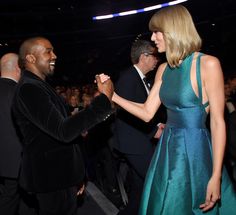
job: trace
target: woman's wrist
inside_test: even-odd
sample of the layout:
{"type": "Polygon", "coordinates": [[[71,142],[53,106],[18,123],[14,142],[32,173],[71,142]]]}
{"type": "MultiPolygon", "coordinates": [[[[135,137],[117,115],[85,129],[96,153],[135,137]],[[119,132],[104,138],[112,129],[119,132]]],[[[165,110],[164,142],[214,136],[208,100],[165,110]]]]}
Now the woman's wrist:
{"type": "Polygon", "coordinates": [[[212,178],[219,180],[221,180],[222,175],[221,171],[220,174],[218,171],[216,174],[216,172],[212,174],[212,178]]]}
{"type": "Polygon", "coordinates": [[[114,92],[112,96],[112,101],[115,102],[116,102],[117,94],[114,92]]]}

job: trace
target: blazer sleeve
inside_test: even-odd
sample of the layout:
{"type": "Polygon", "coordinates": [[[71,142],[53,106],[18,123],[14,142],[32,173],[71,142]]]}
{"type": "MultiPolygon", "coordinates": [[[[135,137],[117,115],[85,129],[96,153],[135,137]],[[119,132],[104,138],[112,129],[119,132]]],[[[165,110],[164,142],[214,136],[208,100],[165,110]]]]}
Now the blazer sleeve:
{"type": "Polygon", "coordinates": [[[95,98],[92,102],[90,106],[74,115],[70,116],[64,116],[60,110],[55,104],[50,95],[37,85],[31,84],[24,84],[20,89],[19,93],[17,97],[17,101],[16,105],[20,108],[20,112],[32,123],[40,129],[51,136],[61,141],[65,142],[69,142],[74,139],[81,134],[82,131],[89,129],[98,123],[108,118],[113,111],[109,99],[103,94],[95,98]]]}

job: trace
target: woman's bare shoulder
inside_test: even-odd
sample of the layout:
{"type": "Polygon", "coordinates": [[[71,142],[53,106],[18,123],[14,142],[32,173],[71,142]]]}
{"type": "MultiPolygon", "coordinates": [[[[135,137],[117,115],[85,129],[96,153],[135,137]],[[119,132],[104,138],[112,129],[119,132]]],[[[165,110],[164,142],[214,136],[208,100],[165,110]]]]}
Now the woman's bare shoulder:
{"type": "Polygon", "coordinates": [[[202,66],[208,68],[212,68],[220,66],[220,62],[218,58],[214,56],[205,54],[201,57],[202,66]]]}
{"type": "Polygon", "coordinates": [[[203,55],[201,61],[201,72],[203,76],[203,78],[210,78],[212,80],[218,76],[222,76],[222,70],[220,62],[218,58],[214,56],[210,55],[203,55]]]}

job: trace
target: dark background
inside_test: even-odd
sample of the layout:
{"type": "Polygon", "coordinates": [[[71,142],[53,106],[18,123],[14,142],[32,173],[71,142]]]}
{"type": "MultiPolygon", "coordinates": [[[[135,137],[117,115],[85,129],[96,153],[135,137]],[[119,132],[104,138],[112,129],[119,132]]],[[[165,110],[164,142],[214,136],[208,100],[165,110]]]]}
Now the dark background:
{"type": "MultiPolygon", "coordinates": [[[[92,82],[95,74],[102,72],[108,73],[115,79],[120,69],[130,65],[129,51],[132,43],[138,34],[142,34],[144,38],[150,38],[150,33],[148,29],[148,21],[157,10],[144,13],[105,20],[93,21],[92,17],[96,15],[101,15],[120,12],[128,10],[144,8],[145,7],[167,2],[167,0],[89,0],[84,1],[80,0],[43,0],[39,1],[33,0],[1,0],[0,9],[0,56],[8,52],[18,52],[19,45],[24,39],[34,36],[46,36],[52,43],[58,58],[57,60],[55,74],[53,78],[53,84],[61,84],[65,85],[74,84],[80,84],[92,82]]],[[[192,15],[197,28],[203,40],[203,52],[214,55],[220,58],[225,75],[234,73],[234,68],[236,44],[236,0],[190,0],[182,4],[187,7],[192,15]]]]}

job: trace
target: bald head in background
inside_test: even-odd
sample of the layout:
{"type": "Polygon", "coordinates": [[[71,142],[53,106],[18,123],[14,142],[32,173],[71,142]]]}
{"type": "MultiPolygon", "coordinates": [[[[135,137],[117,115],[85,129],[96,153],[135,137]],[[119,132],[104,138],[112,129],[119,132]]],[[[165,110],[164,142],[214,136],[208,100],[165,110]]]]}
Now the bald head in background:
{"type": "Polygon", "coordinates": [[[17,82],[19,81],[21,74],[21,69],[19,67],[18,62],[19,58],[17,54],[13,53],[8,53],[4,55],[3,55],[1,59],[0,60],[0,65],[1,77],[4,78],[8,78],[13,80],[17,82]]]}

